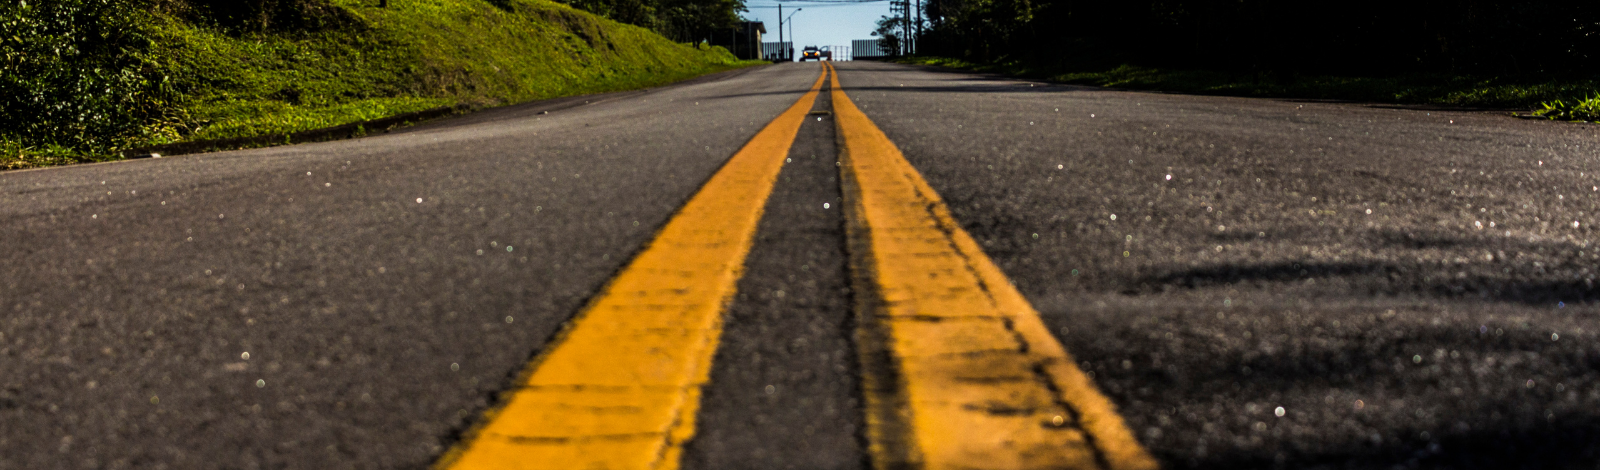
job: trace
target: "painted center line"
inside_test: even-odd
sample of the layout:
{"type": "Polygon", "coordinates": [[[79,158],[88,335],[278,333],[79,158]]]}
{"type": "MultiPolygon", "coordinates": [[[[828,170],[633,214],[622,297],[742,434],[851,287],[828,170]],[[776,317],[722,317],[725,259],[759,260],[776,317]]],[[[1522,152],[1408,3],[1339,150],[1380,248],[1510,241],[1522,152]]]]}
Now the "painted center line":
{"type": "Polygon", "coordinates": [[[677,469],[683,443],[693,436],[701,387],[706,381],[721,332],[723,312],[733,295],[766,202],[806,113],[811,109],[827,74],[826,69],[804,96],[765,127],[720,169],[631,263],[610,282],[529,367],[518,387],[501,400],[505,405],[487,413],[482,423],[436,464],[439,469],[677,469]]]}
{"type": "Polygon", "coordinates": [[[884,133],[847,98],[835,72],[830,86],[839,137],[853,267],[860,292],[876,293],[860,302],[863,330],[857,335],[864,362],[869,438],[875,468],[976,469],[1157,469],[1157,464],[1134,439],[1119,415],[1041,322],[1036,311],[951,216],[946,206],[884,133]]]}

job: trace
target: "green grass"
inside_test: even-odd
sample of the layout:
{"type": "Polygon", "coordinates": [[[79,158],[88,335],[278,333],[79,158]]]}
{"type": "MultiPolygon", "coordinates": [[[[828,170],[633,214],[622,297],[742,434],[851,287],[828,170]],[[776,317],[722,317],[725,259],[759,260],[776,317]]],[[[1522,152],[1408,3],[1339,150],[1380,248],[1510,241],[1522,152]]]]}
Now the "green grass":
{"type": "Polygon", "coordinates": [[[30,147],[6,135],[0,135],[0,170],[38,167],[60,165],[90,161],[97,161],[101,159],[85,159],[83,155],[71,149],[55,146],[30,147]]]}
{"type": "Polygon", "coordinates": [[[223,101],[209,104],[203,111],[206,122],[211,123],[195,130],[190,139],[203,140],[285,134],[383,118],[400,114],[453,105],[452,100],[436,98],[396,97],[392,98],[374,98],[342,103],[317,106],[298,106],[280,101],[256,100],[223,101]]]}
{"type": "MultiPolygon", "coordinates": [[[[355,25],[325,31],[238,35],[157,12],[153,16],[154,54],[181,90],[178,109],[167,122],[153,122],[143,136],[123,148],[192,141],[285,134],[363,121],[444,106],[489,107],[557,97],[651,87],[753,63],[739,61],[724,50],[675,43],[645,29],[615,22],[547,0],[410,0],[393,2],[385,9],[368,0],[326,0],[360,19],[355,25]]],[[[70,149],[23,146],[19,139],[0,134],[0,170],[121,158],[113,152],[75,153],[70,149]]]]}
{"type": "Polygon", "coordinates": [[[1592,95],[1584,99],[1566,100],[1557,100],[1541,103],[1539,107],[1533,111],[1532,116],[1546,118],[1554,120],[1563,120],[1585,122],[1600,122],[1600,96],[1592,95]]]}
{"type": "MultiPolygon", "coordinates": [[[[1575,79],[1553,79],[1537,77],[1487,77],[1432,75],[1418,75],[1395,77],[1349,77],[1318,75],[1277,75],[1191,70],[1179,70],[1123,65],[1103,70],[1065,71],[1018,62],[979,64],[956,59],[936,57],[910,57],[901,62],[1028,77],[1066,83],[1129,89],[1168,91],[1199,94],[1339,100],[1407,104],[1424,104],[1470,108],[1529,110],[1544,108],[1543,103],[1590,95],[1600,89],[1600,81],[1575,79]]],[[[1600,109],[1598,101],[1587,108],[1592,112],[1600,109]]]]}

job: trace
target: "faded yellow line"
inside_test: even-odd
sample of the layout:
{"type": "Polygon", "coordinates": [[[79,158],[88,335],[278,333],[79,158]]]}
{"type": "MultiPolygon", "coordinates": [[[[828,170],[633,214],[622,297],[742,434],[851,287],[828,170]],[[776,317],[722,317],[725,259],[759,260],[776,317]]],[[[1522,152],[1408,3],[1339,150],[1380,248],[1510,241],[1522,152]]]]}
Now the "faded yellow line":
{"type": "Polygon", "coordinates": [[[823,72],[805,95],[763,129],[719,170],[629,265],[612,280],[529,367],[518,389],[511,391],[501,407],[486,414],[481,425],[436,464],[439,469],[676,469],[683,444],[694,432],[701,387],[708,379],[710,364],[721,334],[723,312],[733,294],[767,199],[791,145],[827,74],[823,72]]]}
{"type": "Polygon", "coordinates": [[[951,216],[946,206],[879,128],[849,100],[834,73],[831,95],[841,146],[854,269],[864,273],[877,297],[862,312],[867,331],[861,335],[863,351],[881,350],[893,377],[864,377],[868,396],[868,432],[876,468],[977,469],[1153,469],[1159,466],[1138,443],[1108,399],[1101,394],[1042,323],[1036,311],[951,216]]]}

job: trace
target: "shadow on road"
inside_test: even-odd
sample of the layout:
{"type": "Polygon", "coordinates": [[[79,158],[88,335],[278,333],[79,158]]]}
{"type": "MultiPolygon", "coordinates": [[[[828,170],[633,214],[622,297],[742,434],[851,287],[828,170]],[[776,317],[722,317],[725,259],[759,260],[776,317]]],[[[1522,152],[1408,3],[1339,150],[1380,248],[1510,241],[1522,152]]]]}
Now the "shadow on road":
{"type": "MultiPolygon", "coordinates": [[[[1378,248],[1379,255],[1348,261],[1286,261],[1263,263],[1227,263],[1167,271],[1126,281],[1129,295],[1153,290],[1192,289],[1250,283],[1262,287],[1269,283],[1303,282],[1313,279],[1340,279],[1356,291],[1379,295],[1417,294],[1445,298],[1461,298],[1538,305],[1600,301],[1600,290],[1595,287],[1591,264],[1580,258],[1582,248],[1560,240],[1530,241],[1522,238],[1454,235],[1450,233],[1384,230],[1361,233],[1353,244],[1378,248]],[[1417,261],[1416,252],[1427,252],[1436,261],[1417,261]]],[[[1242,242],[1263,237],[1242,232],[1212,235],[1218,242],[1242,242]]]]}
{"type": "MultiPolygon", "coordinates": [[[[1481,329],[1450,322],[1428,324],[1428,317],[1445,314],[1442,308],[1423,307],[1378,317],[1338,308],[1314,316],[1321,320],[1298,331],[1264,325],[1297,323],[1262,311],[1241,313],[1203,329],[1178,332],[1175,336],[1148,334],[1147,325],[1076,325],[1096,332],[1067,344],[1082,359],[1097,381],[1118,403],[1151,450],[1174,468],[1388,469],[1544,469],[1593,468],[1600,457],[1600,414],[1585,404],[1597,390],[1592,380],[1600,371],[1600,352],[1574,340],[1552,341],[1548,330],[1518,328],[1515,322],[1492,323],[1481,329]],[[1251,323],[1255,338],[1227,325],[1251,323]],[[1291,410],[1281,418],[1273,415],[1277,405],[1291,410]]],[[[1209,312],[1185,312],[1183,316],[1209,317],[1209,312]]]]}

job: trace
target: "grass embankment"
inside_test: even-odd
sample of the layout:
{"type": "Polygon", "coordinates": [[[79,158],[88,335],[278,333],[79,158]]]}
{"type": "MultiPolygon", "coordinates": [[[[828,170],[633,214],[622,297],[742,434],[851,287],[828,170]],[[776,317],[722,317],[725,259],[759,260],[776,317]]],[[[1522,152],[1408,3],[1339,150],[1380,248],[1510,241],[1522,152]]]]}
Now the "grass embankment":
{"type": "Polygon", "coordinates": [[[745,65],[720,48],[701,48],[672,42],[646,29],[622,24],[546,0],[394,0],[387,9],[365,0],[324,0],[338,20],[316,31],[280,31],[242,34],[159,9],[143,14],[149,46],[142,54],[145,72],[166,76],[172,90],[171,109],[146,124],[140,133],[94,148],[33,141],[0,130],[0,169],[119,159],[119,150],[171,143],[284,134],[346,124],[446,106],[486,107],[556,97],[650,87],[745,65]]]}
{"type": "Polygon", "coordinates": [[[1557,80],[1528,77],[1517,78],[1427,75],[1392,77],[1348,77],[1317,75],[1274,75],[1192,70],[1180,70],[1124,65],[1102,70],[1062,70],[1016,62],[981,64],[943,57],[908,57],[899,62],[930,65],[1040,79],[1064,83],[1131,89],[1219,95],[1337,100],[1405,104],[1423,104],[1467,108],[1521,110],[1528,114],[1555,119],[1590,121],[1600,120],[1600,99],[1573,99],[1600,93],[1600,80],[1557,80]]]}

